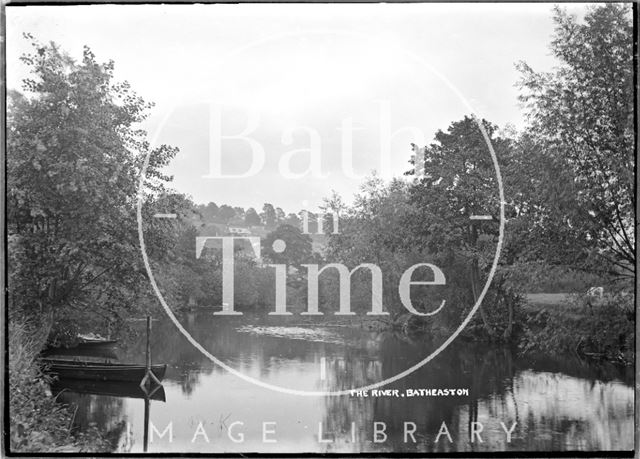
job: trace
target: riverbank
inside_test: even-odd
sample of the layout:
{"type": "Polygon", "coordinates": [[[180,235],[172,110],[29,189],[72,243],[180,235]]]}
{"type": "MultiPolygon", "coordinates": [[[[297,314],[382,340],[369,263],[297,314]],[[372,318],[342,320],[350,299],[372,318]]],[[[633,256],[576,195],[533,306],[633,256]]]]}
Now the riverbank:
{"type": "MultiPolygon", "coordinates": [[[[572,358],[579,357],[585,361],[601,361],[596,366],[603,368],[611,363],[628,364],[633,361],[634,314],[632,298],[606,297],[596,304],[587,304],[580,297],[563,296],[560,303],[536,296],[536,300],[523,305],[519,314],[519,330],[513,341],[521,356],[553,356],[557,358],[572,358]]],[[[70,406],[60,403],[49,391],[49,379],[35,360],[40,350],[32,328],[17,320],[11,320],[9,337],[11,449],[16,452],[87,452],[110,451],[114,445],[110,435],[94,425],[73,429],[76,413],[70,406]]],[[[300,316],[272,316],[247,312],[241,323],[251,328],[251,340],[266,339],[270,346],[277,346],[273,338],[278,337],[272,329],[276,325],[288,332],[281,337],[297,343],[312,342],[335,343],[325,336],[311,337],[303,333],[291,337],[291,329],[296,327],[310,329],[326,328],[331,335],[348,329],[381,332],[394,330],[393,325],[378,318],[326,315],[319,322],[316,318],[300,316]]],[[[158,343],[164,350],[158,349],[158,359],[169,362],[181,362],[186,354],[173,357],[167,349],[179,349],[177,342],[171,345],[158,343]]],[[[227,353],[233,353],[232,347],[226,346],[222,343],[209,342],[208,347],[227,353]]],[[[197,338],[205,341],[218,334],[205,327],[203,336],[197,338]]],[[[160,317],[160,322],[169,328],[157,336],[167,336],[173,325],[160,317]]],[[[193,327],[199,327],[194,314],[183,319],[193,327]]],[[[419,337],[413,336],[413,342],[422,342],[430,330],[424,329],[419,337]]],[[[231,327],[242,336],[247,336],[246,329],[231,327]]],[[[357,343],[370,350],[377,348],[370,343],[357,343]]],[[[481,341],[481,336],[473,335],[475,341],[481,341]]],[[[401,331],[396,329],[395,335],[402,335],[401,331]]],[[[195,352],[192,361],[200,356],[195,352]]],[[[215,323],[212,315],[205,313],[215,323]]],[[[132,356],[141,354],[133,351],[132,356]]],[[[460,338],[463,343],[469,339],[460,338]]],[[[178,342],[182,339],[176,335],[178,342]]]]}
{"type": "MultiPolygon", "coordinates": [[[[596,298],[574,293],[531,293],[523,295],[523,301],[519,301],[514,311],[513,332],[506,339],[501,332],[492,336],[487,332],[479,311],[461,335],[460,339],[476,342],[498,342],[515,346],[522,354],[535,355],[561,355],[607,361],[627,365],[634,364],[634,351],[635,315],[632,294],[609,294],[596,298]]],[[[350,328],[381,332],[392,332],[421,341],[426,335],[440,339],[448,337],[459,323],[454,321],[446,322],[404,314],[396,316],[344,316],[327,313],[322,316],[303,316],[298,313],[290,316],[274,316],[261,312],[257,309],[246,309],[244,313],[246,322],[250,324],[257,321],[270,325],[285,327],[317,327],[330,329],[350,328]]],[[[500,311],[493,310],[489,307],[485,313],[495,328],[505,327],[499,322],[505,318],[500,311]]]]}
{"type": "MultiPolygon", "coordinates": [[[[261,451],[266,453],[291,451],[340,452],[347,454],[357,451],[385,454],[391,448],[400,453],[432,452],[433,443],[372,443],[372,422],[385,422],[390,441],[402,437],[404,422],[416,422],[418,432],[437,432],[443,421],[449,426],[468,426],[469,406],[476,406],[486,432],[500,431],[500,420],[509,428],[516,416],[529,420],[515,433],[511,451],[541,450],[588,440],[587,449],[600,449],[614,441],[621,447],[627,445],[633,428],[633,413],[626,408],[633,401],[633,375],[630,368],[560,356],[536,359],[520,356],[511,346],[479,343],[458,339],[431,362],[407,376],[382,388],[406,394],[417,389],[468,388],[469,396],[401,397],[303,397],[269,390],[246,381],[214,364],[177,331],[166,316],[155,323],[151,346],[154,361],[168,364],[164,383],[166,401],[150,403],[150,419],[159,433],[172,425],[173,442],[169,443],[170,433],[149,443],[150,453],[178,454],[182,452],[207,453],[261,451]],[[277,444],[262,444],[263,423],[275,422],[277,444]],[[345,443],[340,432],[349,432],[356,422],[356,442],[345,443]],[[323,437],[332,444],[317,442],[318,422],[323,421],[323,437]],[[200,421],[210,442],[201,434],[191,442],[200,421]],[[226,433],[231,424],[233,439],[244,433],[243,443],[235,443],[226,433]],[[549,403],[548,392],[563,394],[549,403]],[[574,423],[581,423],[582,429],[576,433],[574,423]]],[[[359,387],[396,375],[429,354],[433,347],[424,339],[404,340],[399,334],[371,332],[362,328],[305,326],[293,315],[285,326],[283,318],[259,316],[222,317],[200,312],[178,317],[183,325],[196,340],[214,356],[245,375],[271,385],[301,390],[340,390],[359,387]]],[[[94,422],[105,430],[124,419],[131,425],[122,432],[119,453],[142,453],[144,436],[143,421],[144,407],[140,400],[66,393],[60,399],[78,405],[77,422],[80,428],[94,422]]],[[[119,346],[120,360],[132,361],[144,355],[146,340],[141,332],[119,346]]],[[[469,451],[468,436],[452,432],[453,444],[446,440],[452,451],[469,451]]],[[[486,448],[499,451],[505,446],[494,444],[486,448]]],[[[485,444],[494,437],[488,434],[485,444]]]]}
{"type": "Polygon", "coordinates": [[[58,403],[49,388],[50,379],[44,372],[37,360],[42,343],[35,339],[36,331],[25,322],[18,319],[9,320],[9,402],[10,424],[10,451],[23,453],[36,452],[70,453],[108,451],[111,444],[94,425],[80,432],[73,429],[74,410],[69,406],[58,403]]]}
{"type": "Polygon", "coordinates": [[[633,295],[606,295],[602,298],[595,298],[582,295],[560,294],[538,294],[529,296],[528,301],[523,307],[522,331],[516,340],[519,351],[525,354],[573,355],[586,358],[610,361],[626,365],[632,365],[635,358],[635,317],[633,295]]]}

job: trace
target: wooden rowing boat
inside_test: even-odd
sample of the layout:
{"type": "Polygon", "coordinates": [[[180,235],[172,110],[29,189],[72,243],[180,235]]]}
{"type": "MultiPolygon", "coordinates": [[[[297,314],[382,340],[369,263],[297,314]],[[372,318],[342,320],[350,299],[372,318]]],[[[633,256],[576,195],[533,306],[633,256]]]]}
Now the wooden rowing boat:
{"type": "Polygon", "coordinates": [[[89,394],[140,399],[148,398],[152,400],[166,402],[165,389],[161,386],[151,393],[151,395],[146,395],[140,386],[138,382],[112,381],[97,381],[74,379],[67,379],[63,380],[57,380],[52,383],[51,390],[55,396],[65,391],[82,394],[89,394]]]}
{"type": "MultiPolygon", "coordinates": [[[[49,369],[50,374],[58,376],[59,379],[74,379],[108,381],[118,381],[139,382],[144,378],[146,371],[145,365],[135,364],[108,363],[84,361],[77,361],[57,359],[51,359],[43,358],[42,361],[49,369]]],[[[151,370],[159,381],[163,379],[166,371],[167,364],[156,364],[151,366],[151,370]]]]}
{"type": "Polygon", "coordinates": [[[83,358],[84,360],[99,359],[118,360],[118,355],[113,347],[99,346],[85,346],[81,345],[72,348],[58,347],[52,347],[45,349],[42,353],[42,357],[52,359],[56,359],[60,357],[68,358],[72,359],[77,358],[83,358]]]}

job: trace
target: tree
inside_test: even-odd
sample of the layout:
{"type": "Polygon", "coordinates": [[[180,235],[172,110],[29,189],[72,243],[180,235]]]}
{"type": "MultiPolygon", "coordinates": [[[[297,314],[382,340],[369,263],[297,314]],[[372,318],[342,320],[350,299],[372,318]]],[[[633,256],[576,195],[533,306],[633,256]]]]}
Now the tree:
{"type": "Polygon", "coordinates": [[[289,213],[283,223],[300,229],[301,227],[301,221],[299,217],[294,213],[289,213]]]}
{"type": "MultiPolygon", "coordinates": [[[[325,226],[327,245],[324,255],[327,262],[339,262],[352,269],[362,263],[372,263],[379,267],[383,276],[383,302],[385,310],[391,314],[390,326],[402,328],[411,316],[400,304],[398,293],[398,282],[405,269],[416,263],[425,261],[420,245],[407,243],[412,239],[405,221],[406,216],[415,211],[410,203],[407,183],[401,180],[394,180],[387,185],[379,176],[373,175],[365,180],[355,198],[353,206],[346,206],[340,197],[335,192],[324,202],[323,210],[338,212],[340,233],[334,235],[330,224],[325,226]]],[[[371,310],[371,275],[362,269],[353,274],[352,310],[371,310]]],[[[327,303],[331,303],[331,297],[335,295],[338,289],[338,280],[332,271],[322,283],[321,295],[327,303]]],[[[413,289],[414,304],[419,310],[429,306],[430,299],[425,294],[419,301],[417,298],[421,292],[419,287],[413,289]]]]}
{"type": "MultiPolygon", "coordinates": [[[[468,306],[460,313],[465,316],[468,310],[477,300],[494,258],[498,235],[499,201],[498,184],[493,162],[481,130],[474,119],[466,117],[451,124],[446,132],[438,131],[435,136],[435,142],[420,150],[424,157],[415,159],[424,161],[424,175],[418,178],[410,190],[411,201],[417,212],[407,215],[405,222],[413,237],[406,239],[410,243],[425,247],[438,262],[438,266],[447,266],[447,285],[458,285],[458,290],[468,293],[461,301],[468,306]],[[469,218],[475,215],[490,215],[494,221],[483,223],[476,223],[469,218]]],[[[492,282],[493,303],[506,303],[508,319],[502,334],[506,340],[512,332],[515,293],[508,288],[499,272],[492,282]]],[[[509,167],[513,153],[513,141],[496,135],[497,127],[482,119],[482,124],[503,166],[509,167]]],[[[498,335],[483,305],[480,309],[480,314],[487,332],[492,336],[498,335]]],[[[515,207],[512,201],[511,210],[515,207]]]]}
{"type": "Polygon", "coordinates": [[[281,263],[296,267],[300,267],[300,265],[307,262],[311,259],[312,251],[312,242],[309,235],[303,234],[298,228],[285,224],[279,226],[273,231],[267,235],[263,241],[263,253],[265,258],[275,263],[281,263]],[[273,245],[276,240],[284,241],[286,248],[281,252],[275,251],[273,245]]]}
{"type": "Polygon", "coordinates": [[[234,207],[235,215],[237,217],[243,219],[245,218],[245,212],[244,208],[240,207],[234,207]]]}
{"type": "Polygon", "coordinates": [[[157,209],[170,209],[176,214],[178,218],[168,220],[160,219],[151,219],[156,237],[148,241],[145,236],[146,249],[151,258],[153,272],[163,289],[165,297],[170,304],[179,306],[188,304],[193,301],[202,301],[213,271],[210,260],[204,257],[196,258],[194,254],[194,245],[198,232],[193,224],[193,214],[199,211],[189,198],[179,193],[164,193],[154,198],[153,207],[157,209]]]}
{"type": "MultiPolygon", "coordinates": [[[[45,316],[60,329],[66,326],[71,330],[84,322],[111,321],[137,306],[140,295],[146,294],[148,285],[140,259],[135,210],[138,180],[143,160],[150,148],[143,132],[134,127],[145,118],[150,106],[135,94],[127,83],[113,82],[113,62],[100,64],[85,46],[81,62],[74,61],[54,44],[42,45],[32,39],[33,53],[21,58],[30,68],[30,77],[23,82],[24,94],[11,92],[8,106],[7,157],[7,222],[10,245],[9,278],[11,308],[32,317],[45,316]]],[[[151,221],[153,195],[164,192],[169,179],[160,171],[176,153],[176,148],[161,146],[150,153],[144,209],[145,221],[151,221]]],[[[156,234],[152,224],[146,228],[149,240],[154,242],[156,234]]]]}
{"type": "Polygon", "coordinates": [[[261,214],[262,220],[265,226],[270,227],[274,227],[276,220],[276,213],[274,208],[272,204],[266,203],[263,206],[263,210],[261,214]]]}
{"type": "Polygon", "coordinates": [[[600,258],[600,265],[605,261],[614,265],[616,274],[631,276],[635,273],[635,207],[633,85],[633,28],[630,5],[612,3],[592,7],[582,23],[559,8],[555,9],[556,30],[550,49],[561,64],[549,73],[536,72],[524,63],[520,63],[522,92],[521,99],[527,109],[530,123],[529,131],[546,156],[552,157],[556,164],[573,178],[569,184],[576,198],[571,220],[565,219],[564,226],[578,226],[583,238],[594,242],[591,252],[600,258]]]}
{"type": "Polygon", "coordinates": [[[216,217],[219,210],[218,206],[213,202],[209,202],[201,211],[204,221],[209,222],[213,221],[216,217]]]}
{"type": "Polygon", "coordinates": [[[230,221],[235,215],[236,217],[236,212],[232,207],[225,204],[225,205],[220,206],[217,217],[221,222],[226,223],[230,221]]]}
{"type": "Polygon", "coordinates": [[[588,265],[589,259],[588,255],[596,246],[595,241],[587,236],[584,229],[589,224],[590,216],[583,212],[573,170],[567,167],[563,156],[549,153],[543,146],[536,134],[525,132],[513,140],[507,163],[500,158],[503,179],[505,190],[507,219],[506,240],[501,258],[505,263],[524,270],[522,274],[532,280],[538,277],[540,269],[547,271],[582,269],[588,265]]]}
{"type": "Polygon", "coordinates": [[[278,207],[275,210],[275,215],[276,223],[281,224],[279,223],[283,223],[286,217],[285,213],[282,208],[278,207]]]}
{"type": "Polygon", "coordinates": [[[246,212],[245,215],[245,224],[248,226],[258,226],[262,223],[260,217],[254,208],[250,207],[246,212]]]}

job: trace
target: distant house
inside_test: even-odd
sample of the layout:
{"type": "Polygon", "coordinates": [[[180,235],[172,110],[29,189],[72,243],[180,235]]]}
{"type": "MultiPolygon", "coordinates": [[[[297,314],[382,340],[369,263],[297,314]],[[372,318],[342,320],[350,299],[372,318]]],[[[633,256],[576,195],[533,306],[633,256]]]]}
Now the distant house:
{"type": "Polygon", "coordinates": [[[238,235],[245,236],[251,235],[251,231],[248,228],[236,226],[229,226],[228,230],[230,234],[234,235],[238,235]]]}
{"type": "Polygon", "coordinates": [[[228,226],[239,227],[245,227],[245,224],[244,219],[237,216],[233,216],[227,223],[228,226]]]}

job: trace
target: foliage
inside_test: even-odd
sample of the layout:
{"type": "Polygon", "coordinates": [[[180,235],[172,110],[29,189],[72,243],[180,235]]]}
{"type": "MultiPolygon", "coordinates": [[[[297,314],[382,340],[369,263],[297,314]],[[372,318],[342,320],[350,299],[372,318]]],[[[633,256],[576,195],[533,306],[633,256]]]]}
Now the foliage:
{"type": "Polygon", "coordinates": [[[48,393],[49,377],[44,374],[36,361],[41,343],[33,337],[38,335],[37,330],[23,319],[13,314],[9,323],[9,340],[8,355],[9,377],[8,385],[9,389],[10,447],[13,452],[77,452],[110,451],[114,448],[101,434],[94,429],[86,432],[72,432],[72,411],[70,407],[58,404],[48,393]]]}
{"type": "Polygon", "coordinates": [[[566,354],[576,354],[609,359],[632,364],[634,357],[635,318],[634,313],[633,294],[606,295],[602,300],[578,294],[567,307],[546,308],[530,314],[523,325],[523,333],[520,339],[519,347],[522,353],[566,354]]]}
{"type": "Polygon", "coordinates": [[[168,220],[158,219],[150,219],[148,229],[152,229],[155,236],[156,243],[147,244],[147,252],[151,257],[152,268],[159,281],[163,294],[170,304],[178,307],[207,302],[214,303],[221,298],[219,283],[215,282],[215,269],[219,267],[221,260],[212,258],[195,258],[195,244],[198,231],[192,222],[198,218],[197,214],[200,210],[188,197],[175,193],[167,193],[157,197],[148,205],[157,209],[172,209],[177,218],[168,220]]]}
{"type": "MultiPolygon", "coordinates": [[[[346,206],[340,197],[334,193],[324,204],[326,211],[336,212],[339,217],[339,234],[334,234],[332,225],[324,225],[327,241],[324,257],[330,263],[344,263],[350,270],[363,263],[373,263],[381,269],[383,277],[383,303],[385,311],[390,312],[394,321],[400,320],[405,310],[400,306],[397,291],[398,282],[405,269],[412,265],[412,260],[419,258],[419,250],[403,249],[404,240],[410,236],[402,222],[402,216],[409,212],[407,186],[402,180],[394,180],[387,186],[380,177],[374,175],[366,179],[359,192],[355,197],[353,206],[346,206]]],[[[353,277],[352,297],[356,299],[351,303],[354,311],[371,309],[371,299],[370,274],[365,270],[358,270],[353,277]]],[[[336,273],[328,273],[322,285],[320,293],[326,303],[337,304],[338,280],[336,273]]]]}
{"type": "Polygon", "coordinates": [[[285,264],[299,268],[301,264],[310,262],[312,254],[312,244],[311,239],[308,234],[303,234],[300,229],[286,224],[282,224],[273,231],[268,234],[262,242],[262,253],[266,260],[280,264],[285,264]],[[286,247],[283,252],[275,252],[273,246],[275,240],[285,241],[286,247]]]}
{"type": "Polygon", "coordinates": [[[263,224],[267,227],[273,227],[276,222],[276,211],[273,205],[269,203],[265,203],[263,206],[262,212],[260,215],[262,219],[263,224]]]}
{"type": "MultiPolygon", "coordinates": [[[[11,93],[8,106],[7,159],[7,226],[12,248],[9,269],[10,302],[12,306],[30,315],[49,316],[52,324],[65,327],[56,331],[71,337],[79,325],[112,321],[135,306],[142,285],[147,285],[141,266],[136,231],[135,208],[138,177],[144,156],[150,149],[143,132],[135,128],[150,106],[137,96],[126,83],[113,82],[113,62],[99,64],[89,49],[85,47],[81,62],[76,62],[59,50],[55,44],[42,45],[33,40],[34,54],[22,56],[24,61],[31,69],[31,77],[24,81],[25,94],[11,93]]],[[[152,151],[148,171],[148,186],[151,192],[161,192],[169,179],[159,171],[175,155],[176,149],[163,146],[152,151]]]]}
{"type": "MultiPolygon", "coordinates": [[[[558,175],[558,180],[543,180],[544,185],[557,184],[570,196],[558,196],[561,205],[562,213],[554,216],[556,225],[549,233],[575,235],[572,244],[601,259],[596,262],[601,266],[604,260],[617,275],[633,275],[635,267],[635,206],[633,91],[633,31],[630,5],[610,4],[592,7],[582,23],[559,8],[555,9],[556,32],[550,49],[561,65],[549,73],[536,72],[524,63],[520,63],[522,96],[530,121],[528,151],[536,150],[535,157],[554,167],[552,172],[558,175]]],[[[553,244],[553,248],[561,248],[560,244],[553,244]]]]}
{"type": "Polygon", "coordinates": [[[219,209],[216,203],[212,202],[207,203],[209,204],[203,205],[198,205],[197,210],[204,220],[208,220],[210,221],[214,219],[217,215],[219,209]]]}
{"type": "Polygon", "coordinates": [[[225,204],[225,205],[220,206],[220,207],[217,214],[218,219],[224,223],[228,223],[236,214],[236,211],[230,206],[225,204]]]}
{"type": "MultiPolygon", "coordinates": [[[[512,139],[499,135],[497,127],[485,120],[477,121],[469,116],[452,123],[446,132],[438,131],[432,144],[420,150],[412,162],[421,161],[424,172],[410,187],[410,201],[416,211],[406,215],[403,222],[410,230],[413,237],[404,239],[412,244],[426,247],[436,262],[447,274],[447,283],[452,296],[448,301],[458,307],[457,312],[450,311],[450,323],[459,323],[479,297],[492,265],[498,240],[499,198],[497,176],[484,136],[478,125],[481,122],[503,167],[510,167],[513,161],[514,143],[512,139]],[[490,216],[492,221],[473,221],[470,217],[475,215],[490,216]]],[[[500,269],[493,278],[491,289],[480,309],[480,314],[486,333],[493,339],[507,339],[511,336],[514,318],[514,308],[520,303],[518,294],[509,281],[509,270],[500,269]],[[495,310],[491,315],[487,309],[495,310]]],[[[501,268],[513,262],[508,255],[517,239],[505,239],[501,268]]],[[[509,202],[509,217],[513,216],[514,202],[509,202]]]]}
{"type": "Polygon", "coordinates": [[[594,272],[574,269],[569,266],[563,265],[553,265],[542,262],[524,264],[512,267],[512,281],[520,286],[522,290],[528,293],[562,293],[579,292],[583,293],[593,286],[603,286],[606,291],[618,288],[619,283],[612,283],[610,279],[594,272]]]}
{"type": "Polygon", "coordinates": [[[260,217],[254,208],[250,207],[252,208],[247,209],[246,213],[245,214],[245,224],[248,226],[257,226],[261,224],[261,220],[260,217]]]}
{"type": "Polygon", "coordinates": [[[301,228],[301,219],[296,214],[292,213],[291,213],[287,215],[287,216],[283,221],[283,223],[288,224],[297,228],[301,228]]]}

